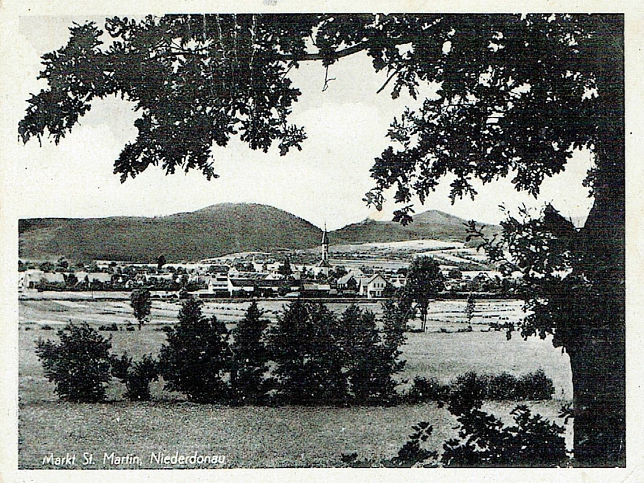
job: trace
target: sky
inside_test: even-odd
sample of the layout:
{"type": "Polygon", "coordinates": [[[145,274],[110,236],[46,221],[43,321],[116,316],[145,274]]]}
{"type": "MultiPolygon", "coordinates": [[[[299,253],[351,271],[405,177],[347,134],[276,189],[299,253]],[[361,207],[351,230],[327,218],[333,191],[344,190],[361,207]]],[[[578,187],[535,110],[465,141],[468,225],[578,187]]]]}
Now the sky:
{"type": "MultiPolygon", "coordinates": [[[[136,115],[127,101],[111,98],[94,102],[92,109],[72,132],[57,145],[47,140],[41,145],[34,139],[24,146],[16,140],[12,184],[19,199],[16,210],[19,218],[50,217],[157,216],[190,211],[221,202],[250,202],[268,204],[295,214],[321,227],[326,223],[330,230],[368,218],[389,220],[397,206],[389,200],[381,213],[366,206],[362,199],[365,193],[374,186],[368,172],[374,160],[388,144],[385,135],[390,123],[412,99],[404,97],[392,100],[387,90],[376,94],[386,78],[386,73],[375,74],[367,55],[359,54],[342,59],[330,68],[329,77],[335,78],[323,93],[324,69],[319,63],[308,62],[292,73],[293,83],[303,91],[290,120],[305,127],[308,138],[302,145],[302,151],[293,150],[285,157],[280,156],[276,147],[265,153],[251,149],[234,138],[226,148],[213,149],[215,171],[220,177],[209,182],[198,172],[165,176],[161,169],[152,167],[140,175],[121,184],[117,175],[113,174],[113,163],[124,145],[135,138],[136,131],[133,125],[136,115]]],[[[416,212],[437,209],[468,219],[497,224],[503,217],[499,204],[512,208],[524,203],[538,208],[550,201],[566,217],[585,217],[593,203],[581,183],[592,163],[590,152],[575,152],[564,172],[544,182],[538,200],[515,191],[508,179],[481,186],[475,200],[458,200],[452,205],[449,199],[449,178],[445,178],[437,190],[421,205],[416,202],[416,212]]],[[[24,113],[27,98],[45,85],[36,79],[41,68],[40,55],[63,46],[68,36],[68,26],[85,18],[57,17],[24,17],[20,20],[16,59],[20,59],[20,78],[15,87],[19,100],[15,103],[18,113],[24,113]]]]}

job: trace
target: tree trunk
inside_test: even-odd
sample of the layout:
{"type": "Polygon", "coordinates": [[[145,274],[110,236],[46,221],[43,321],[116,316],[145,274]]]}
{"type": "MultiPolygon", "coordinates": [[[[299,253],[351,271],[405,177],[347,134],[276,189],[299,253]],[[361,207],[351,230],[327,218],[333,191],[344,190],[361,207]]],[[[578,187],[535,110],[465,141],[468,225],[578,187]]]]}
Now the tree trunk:
{"type": "Polygon", "coordinates": [[[569,352],[573,377],[574,397],[574,459],[578,466],[625,466],[625,410],[624,341],[616,331],[608,329],[603,331],[587,332],[581,344],[569,352]]]}
{"type": "Polygon", "coordinates": [[[581,466],[606,466],[625,465],[625,197],[624,74],[623,51],[623,15],[598,17],[594,52],[596,80],[599,96],[599,110],[597,120],[597,136],[594,148],[596,168],[593,186],[595,202],[584,227],[581,231],[577,248],[582,255],[581,270],[592,285],[592,294],[570,303],[585,304],[586,320],[577,320],[565,346],[570,356],[573,381],[575,418],[574,423],[574,450],[576,463],[581,466]]]}

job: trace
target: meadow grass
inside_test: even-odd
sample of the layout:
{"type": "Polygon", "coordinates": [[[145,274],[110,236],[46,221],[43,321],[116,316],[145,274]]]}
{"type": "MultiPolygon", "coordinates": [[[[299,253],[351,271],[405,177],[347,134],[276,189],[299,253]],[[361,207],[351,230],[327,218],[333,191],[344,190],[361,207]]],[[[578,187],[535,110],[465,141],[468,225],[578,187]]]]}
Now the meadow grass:
{"type": "MultiPolygon", "coordinates": [[[[341,453],[358,453],[359,459],[379,459],[392,457],[406,440],[412,424],[428,420],[435,428],[428,445],[439,451],[444,440],[455,435],[456,422],[447,411],[433,403],[387,407],[230,407],[188,403],[181,394],[164,391],[162,380],[151,385],[152,402],[140,403],[123,401],[124,385],[113,379],[108,388],[106,402],[99,404],[78,404],[58,401],[53,385],[44,378],[41,365],[35,353],[35,343],[39,338],[56,339],[56,332],[29,321],[29,314],[62,307],[58,304],[51,307],[34,305],[22,309],[19,333],[19,468],[42,468],[42,458],[51,452],[55,454],[77,453],[77,468],[83,452],[93,452],[96,463],[92,468],[114,468],[102,461],[103,453],[136,454],[142,459],[141,468],[160,467],[150,461],[150,452],[215,454],[226,456],[225,467],[246,467],[341,466],[341,453]]],[[[524,341],[517,336],[507,340],[504,332],[473,332],[460,333],[408,333],[402,356],[407,362],[400,379],[410,381],[416,376],[434,377],[446,382],[471,369],[479,374],[505,372],[521,375],[541,368],[554,381],[556,400],[530,403],[541,415],[555,420],[561,403],[571,398],[571,379],[568,357],[552,346],[551,341],[534,338],[524,341]]],[[[112,339],[113,353],[126,351],[137,359],[146,353],[156,354],[166,338],[158,325],[149,325],[138,331],[102,332],[112,339]]],[[[485,407],[507,420],[515,402],[489,402],[485,407]]],[[[67,306],[79,320],[89,307],[67,306]]]]}

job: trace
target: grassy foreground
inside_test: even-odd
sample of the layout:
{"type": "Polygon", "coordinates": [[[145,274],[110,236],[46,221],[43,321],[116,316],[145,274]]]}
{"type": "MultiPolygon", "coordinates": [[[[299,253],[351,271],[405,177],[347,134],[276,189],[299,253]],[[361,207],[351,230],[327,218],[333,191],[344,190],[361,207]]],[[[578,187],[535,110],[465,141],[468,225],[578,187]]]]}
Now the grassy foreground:
{"type": "MultiPolygon", "coordinates": [[[[76,461],[70,468],[121,469],[178,467],[342,467],[341,454],[356,452],[360,458],[373,458],[377,460],[395,455],[407,438],[411,425],[423,420],[431,422],[435,429],[427,445],[439,451],[444,440],[454,435],[455,421],[449,413],[433,404],[405,405],[390,408],[370,407],[339,408],[331,407],[226,407],[162,401],[146,403],[130,403],[122,402],[98,404],[42,403],[21,407],[19,421],[19,465],[20,469],[56,467],[50,464],[43,464],[43,460],[51,451],[54,455],[77,454],[76,461]],[[187,465],[163,465],[150,460],[152,452],[173,455],[177,451],[181,454],[225,455],[225,464],[187,465]],[[119,456],[137,455],[141,464],[111,464],[104,456],[113,452],[119,456]],[[94,465],[82,466],[83,452],[94,454],[94,465]]],[[[529,404],[538,412],[549,418],[555,418],[559,404],[554,401],[529,404]]],[[[505,416],[514,405],[500,402],[486,404],[487,409],[505,416]]]]}
{"type": "MultiPolygon", "coordinates": [[[[413,423],[428,421],[434,426],[434,432],[427,445],[439,451],[444,440],[455,435],[456,422],[448,412],[433,403],[382,408],[378,407],[337,408],[333,407],[225,407],[214,405],[199,405],[186,402],[180,394],[163,391],[161,382],[151,384],[153,402],[135,403],[122,400],[124,386],[113,379],[107,391],[108,402],[100,404],[80,404],[59,402],[51,384],[44,378],[41,365],[35,353],[35,341],[39,338],[56,338],[55,331],[44,330],[36,324],[21,323],[19,334],[19,468],[123,468],[204,467],[333,467],[342,465],[341,454],[356,452],[360,458],[378,460],[394,456],[407,439],[413,423]],[[194,465],[164,464],[149,460],[152,453],[173,456],[177,451],[182,455],[225,455],[224,463],[194,465]],[[56,465],[42,461],[49,454],[56,456],[77,455],[73,465],[56,465]],[[93,464],[83,466],[83,453],[93,453],[93,464]],[[103,460],[113,452],[116,458],[122,457],[121,464],[112,464],[116,459],[103,460]]],[[[485,373],[508,372],[519,375],[542,368],[555,384],[555,398],[569,400],[571,388],[568,360],[546,340],[532,339],[524,341],[517,337],[507,341],[504,332],[473,332],[469,333],[410,333],[402,357],[408,361],[402,378],[408,380],[419,374],[447,381],[469,370],[485,373]]],[[[137,358],[146,353],[156,354],[165,340],[165,334],[152,325],[139,332],[102,332],[106,336],[112,336],[113,352],[126,351],[137,358]]],[[[547,418],[555,419],[562,400],[528,404],[547,418]]],[[[487,409],[508,420],[514,402],[486,403],[487,409]]],[[[570,424],[567,437],[570,444],[570,424]]]]}

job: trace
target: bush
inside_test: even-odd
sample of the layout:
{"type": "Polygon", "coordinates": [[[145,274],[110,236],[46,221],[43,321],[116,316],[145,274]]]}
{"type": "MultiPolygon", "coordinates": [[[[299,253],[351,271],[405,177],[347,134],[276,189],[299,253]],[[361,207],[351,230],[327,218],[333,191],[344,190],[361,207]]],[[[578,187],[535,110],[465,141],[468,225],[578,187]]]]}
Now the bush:
{"type": "Polygon", "coordinates": [[[507,467],[511,466],[534,467],[557,467],[569,464],[569,459],[566,453],[565,440],[563,436],[564,428],[543,418],[539,415],[532,415],[526,405],[516,406],[511,413],[514,417],[515,426],[506,426],[497,418],[480,410],[480,401],[471,401],[461,409],[450,408],[450,412],[456,416],[460,425],[459,437],[444,442],[441,462],[444,466],[459,467],[507,467]]]}
{"type": "Polygon", "coordinates": [[[149,386],[150,382],[157,380],[159,375],[158,362],[150,355],[144,355],[142,359],[133,363],[131,358],[125,352],[120,358],[114,357],[111,358],[111,371],[113,376],[125,383],[126,387],[125,397],[133,401],[146,401],[150,399],[150,395],[149,386]]]}
{"type": "MultiPolygon", "coordinates": [[[[399,465],[432,466],[440,461],[443,466],[454,467],[506,467],[513,466],[554,467],[568,465],[570,461],[566,452],[564,433],[564,427],[551,422],[538,415],[533,415],[525,405],[518,405],[510,412],[514,417],[514,425],[507,426],[492,414],[481,411],[485,390],[485,378],[478,377],[475,373],[469,372],[458,378],[449,396],[448,410],[457,420],[459,424],[458,437],[447,440],[443,445],[443,452],[439,460],[436,454],[422,448],[420,443],[427,440],[432,428],[426,422],[413,427],[416,431],[391,462],[399,465]]],[[[497,381],[510,380],[504,376],[497,381]]]]}
{"type": "Polygon", "coordinates": [[[356,467],[365,466],[410,467],[414,466],[431,467],[440,464],[447,467],[558,467],[570,465],[570,460],[565,449],[564,428],[543,418],[539,415],[533,415],[525,405],[516,406],[511,412],[514,417],[514,425],[506,426],[494,416],[480,410],[480,401],[469,400],[460,410],[450,406],[450,412],[456,416],[460,426],[458,436],[443,442],[443,454],[439,458],[437,453],[423,448],[422,443],[426,442],[432,431],[432,426],[424,421],[413,426],[414,432],[400,449],[396,457],[375,464],[371,461],[357,461],[357,454],[343,455],[343,462],[349,466],[356,467]]]}
{"type": "Polygon", "coordinates": [[[105,387],[110,378],[110,357],[111,341],[106,339],[86,323],[75,325],[71,322],[58,331],[59,342],[38,340],[36,344],[36,354],[42,362],[46,378],[56,385],[55,390],[61,399],[79,402],[94,402],[103,400],[105,396],[105,387]]]}
{"type": "Polygon", "coordinates": [[[517,392],[525,399],[530,400],[544,400],[551,399],[555,391],[553,381],[547,377],[543,370],[540,369],[535,372],[527,374],[521,377],[518,381],[518,388],[517,392]]]}
{"type": "Polygon", "coordinates": [[[53,330],[53,328],[49,325],[46,324],[41,327],[42,330],[53,330]]]}
{"type": "Polygon", "coordinates": [[[506,372],[497,375],[485,377],[486,391],[486,399],[495,400],[516,400],[521,399],[520,390],[518,386],[518,379],[514,376],[506,372]]]}
{"type": "Polygon", "coordinates": [[[428,379],[420,376],[415,376],[412,386],[406,395],[407,402],[416,403],[431,401],[445,401],[449,395],[450,389],[449,385],[441,384],[437,379],[433,378],[428,379]]]}
{"type": "Polygon", "coordinates": [[[166,328],[167,343],[162,346],[159,359],[160,372],[166,382],[165,389],[182,392],[191,400],[197,402],[210,402],[230,400],[230,391],[227,383],[231,362],[231,351],[227,341],[228,333],[224,324],[215,317],[207,318],[202,315],[202,302],[191,297],[184,301],[180,310],[178,324],[166,328]]]}
{"type": "Polygon", "coordinates": [[[113,323],[109,325],[103,325],[99,326],[98,330],[101,331],[118,331],[118,326],[114,323],[113,323]]]}
{"type": "Polygon", "coordinates": [[[551,379],[546,376],[542,369],[532,373],[526,374],[518,378],[505,372],[497,375],[478,375],[474,372],[469,372],[456,378],[452,385],[450,398],[462,397],[466,394],[474,395],[482,400],[543,400],[550,399],[554,393],[554,385],[551,379]]]}

